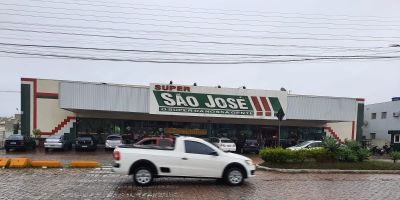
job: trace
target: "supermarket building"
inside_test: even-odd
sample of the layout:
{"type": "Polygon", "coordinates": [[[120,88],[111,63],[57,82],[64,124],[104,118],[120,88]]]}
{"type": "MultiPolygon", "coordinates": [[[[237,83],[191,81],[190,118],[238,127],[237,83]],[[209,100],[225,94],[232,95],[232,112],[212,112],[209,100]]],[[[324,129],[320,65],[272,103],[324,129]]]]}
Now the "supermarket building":
{"type": "Polygon", "coordinates": [[[21,78],[21,133],[30,135],[34,129],[40,129],[44,138],[56,134],[63,134],[68,138],[73,139],[80,134],[92,134],[103,144],[108,134],[121,134],[127,142],[133,142],[143,137],[152,136],[177,134],[192,135],[198,137],[227,137],[234,140],[253,139],[259,140],[262,145],[273,146],[277,144],[279,135],[279,121],[275,115],[281,108],[285,115],[281,123],[280,144],[287,146],[306,140],[315,139],[320,139],[325,136],[331,136],[342,142],[346,140],[361,140],[364,111],[364,99],[289,94],[285,91],[275,90],[259,90],[239,88],[225,88],[154,83],[147,86],[142,86],[86,82],[42,79],[28,78],[21,78]]]}

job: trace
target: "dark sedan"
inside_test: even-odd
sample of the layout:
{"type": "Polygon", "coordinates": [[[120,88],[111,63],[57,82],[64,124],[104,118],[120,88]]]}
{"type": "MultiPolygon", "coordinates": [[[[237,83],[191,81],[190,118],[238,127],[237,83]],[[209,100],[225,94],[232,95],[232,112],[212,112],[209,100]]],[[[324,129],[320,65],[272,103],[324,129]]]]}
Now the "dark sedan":
{"type": "Polygon", "coordinates": [[[12,149],[17,150],[28,150],[28,149],[32,150],[36,148],[36,144],[33,138],[30,137],[25,135],[20,135],[14,134],[16,135],[10,135],[5,141],[5,146],[4,144],[5,149],[7,152],[12,149]]]}
{"type": "Polygon", "coordinates": [[[242,152],[243,153],[254,153],[258,154],[260,148],[258,143],[257,140],[246,140],[243,145],[242,152]]]}
{"type": "Polygon", "coordinates": [[[76,150],[96,150],[97,148],[97,141],[94,136],[90,135],[81,135],[76,138],[75,149],[76,150]]]}

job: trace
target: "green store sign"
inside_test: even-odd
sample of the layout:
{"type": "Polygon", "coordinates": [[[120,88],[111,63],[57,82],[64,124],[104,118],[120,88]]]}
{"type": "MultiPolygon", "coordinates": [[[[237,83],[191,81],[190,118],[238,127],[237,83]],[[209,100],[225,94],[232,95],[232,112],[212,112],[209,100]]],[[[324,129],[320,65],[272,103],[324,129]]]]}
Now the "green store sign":
{"type": "Polygon", "coordinates": [[[271,110],[269,104],[271,104],[274,111],[278,111],[281,106],[277,97],[269,97],[269,102],[265,99],[267,98],[262,96],[260,104],[258,97],[254,97],[235,95],[210,94],[204,93],[189,93],[183,92],[161,91],[153,90],[153,93],[158,104],[158,112],[171,112],[192,113],[216,115],[232,115],[253,116],[257,113],[258,116],[264,115],[261,108],[262,105],[267,116],[271,116],[271,110]],[[262,98],[266,100],[264,102],[262,98]],[[253,107],[254,104],[255,110],[253,107]]]}

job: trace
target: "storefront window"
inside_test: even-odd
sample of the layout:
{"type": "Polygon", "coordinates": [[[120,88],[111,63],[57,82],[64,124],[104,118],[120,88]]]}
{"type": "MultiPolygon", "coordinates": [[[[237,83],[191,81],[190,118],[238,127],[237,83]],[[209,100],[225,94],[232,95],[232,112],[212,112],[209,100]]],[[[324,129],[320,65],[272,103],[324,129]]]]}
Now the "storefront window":
{"type": "MultiPolygon", "coordinates": [[[[176,130],[180,132],[186,132],[196,134],[192,136],[203,138],[208,137],[225,137],[231,139],[238,145],[242,144],[247,139],[256,139],[261,146],[270,147],[279,145],[279,130],[277,126],[252,125],[234,124],[221,124],[209,122],[205,123],[181,122],[152,121],[132,120],[102,119],[90,118],[79,118],[77,126],[76,134],[90,134],[96,137],[100,144],[104,142],[106,137],[111,134],[117,134],[121,135],[126,143],[133,143],[147,137],[166,135],[170,135],[169,132],[165,133],[165,129],[170,132],[171,130],[176,130]]],[[[322,128],[288,127],[281,126],[280,145],[285,147],[295,145],[306,140],[321,140],[325,135],[325,134],[322,128]]]]}
{"type": "Polygon", "coordinates": [[[398,134],[396,135],[394,135],[394,143],[400,143],[400,135],[398,134]]]}

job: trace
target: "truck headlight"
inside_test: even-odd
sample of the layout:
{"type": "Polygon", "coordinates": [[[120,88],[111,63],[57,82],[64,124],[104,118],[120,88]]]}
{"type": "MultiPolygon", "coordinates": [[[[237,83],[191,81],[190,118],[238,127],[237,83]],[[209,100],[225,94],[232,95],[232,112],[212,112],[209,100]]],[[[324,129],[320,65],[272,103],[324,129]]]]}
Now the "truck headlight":
{"type": "Polygon", "coordinates": [[[251,160],[245,160],[245,162],[249,165],[254,165],[253,161],[251,160]]]}

